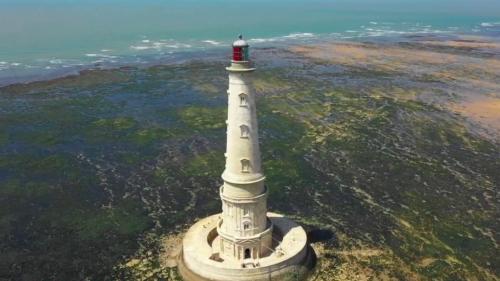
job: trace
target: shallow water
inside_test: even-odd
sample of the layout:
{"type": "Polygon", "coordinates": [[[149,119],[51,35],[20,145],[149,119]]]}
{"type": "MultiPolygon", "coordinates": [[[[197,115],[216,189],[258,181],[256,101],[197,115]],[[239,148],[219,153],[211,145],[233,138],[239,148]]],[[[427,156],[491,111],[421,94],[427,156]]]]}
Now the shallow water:
{"type": "Polygon", "coordinates": [[[172,58],[175,54],[186,51],[198,53],[215,48],[226,48],[238,33],[243,33],[253,45],[276,45],[319,40],[327,38],[346,39],[415,33],[437,33],[458,32],[498,35],[500,27],[500,2],[488,0],[472,1],[421,1],[395,1],[391,0],[377,1],[364,0],[352,1],[301,0],[285,1],[229,1],[225,0],[209,1],[194,0],[186,1],[125,1],[107,0],[103,1],[23,0],[2,0],[0,6],[0,82],[32,78],[47,74],[92,66],[133,64],[138,65],[149,62],[172,58]]]}

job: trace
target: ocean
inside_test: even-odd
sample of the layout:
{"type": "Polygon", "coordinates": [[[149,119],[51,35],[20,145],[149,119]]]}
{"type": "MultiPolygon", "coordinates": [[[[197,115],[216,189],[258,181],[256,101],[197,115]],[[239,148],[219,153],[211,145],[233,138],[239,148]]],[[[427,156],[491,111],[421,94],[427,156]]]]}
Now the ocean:
{"type": "Polygon", "coordinates": [[[38,80],[55,74],[68,73],[91,67],[111,67],[123,65],[139,65],[190,57],[202,57],[213,51],[224,51],[240,32],[254,46],[275,46],[287,44],[298,44],[324,40],[356,40],[361,38],[398,37],[414,34],[466,34],[485,35],[500,39],[500,0],[433,0],[412,1],[408,0],[277,0],[273,1],[255,0],[134,0],[0,0],[0,85],[27,80],[38,80]]]}

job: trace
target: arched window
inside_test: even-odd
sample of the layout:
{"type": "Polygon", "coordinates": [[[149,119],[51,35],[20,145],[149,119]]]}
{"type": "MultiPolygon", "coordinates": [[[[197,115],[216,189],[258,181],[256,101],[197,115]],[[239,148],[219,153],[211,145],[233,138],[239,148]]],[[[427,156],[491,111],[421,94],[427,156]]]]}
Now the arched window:
{"type": "Polygon", "coordinates": [[[248,104],[248,96],[246,94],[242,93],[239,95],[240,101],[240,106],[246,107],[248,104]]]}
{"type": "Polygon", "coordinates": [[[243,230],[246,231],[251,229],[251,222],[249,221],[244,221],[243,224],[243,230]]]}
{"type": "Polygon", "coordinates": [[[247,173],[251,172],[250,171],[250,161],[247,159],[242,159],[241,162],[242,168],[242,172],[247,173]]]}
{"type": "Polygon", "coordinates": [[[241,138],[249,138],[250,132],[250,131],[249,127],[245,125],[241,125],[240,127],[241,133],[241,138]]]}

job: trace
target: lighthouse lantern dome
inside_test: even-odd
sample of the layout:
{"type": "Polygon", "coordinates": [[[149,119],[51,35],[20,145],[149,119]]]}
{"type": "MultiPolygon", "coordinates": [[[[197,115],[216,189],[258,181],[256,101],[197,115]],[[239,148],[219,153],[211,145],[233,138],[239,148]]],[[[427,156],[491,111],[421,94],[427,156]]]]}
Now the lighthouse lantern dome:
{"type": "Polygon", "coordinates": [[[242,35],[239,35],[239,39],[234,42],[233,45],[233,61],[239,62],[242,61],[249,61],[249,47],[248,43],[244,40],[242,35]]]}

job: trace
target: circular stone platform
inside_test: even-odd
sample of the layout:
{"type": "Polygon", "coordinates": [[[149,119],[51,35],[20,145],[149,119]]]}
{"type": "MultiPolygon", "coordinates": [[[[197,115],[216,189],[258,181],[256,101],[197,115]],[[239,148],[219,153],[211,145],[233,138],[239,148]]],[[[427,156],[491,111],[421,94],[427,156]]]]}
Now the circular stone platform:
{"type": "Polygon", "coordinates": [[[302,227],[281,215],[273,213],[267,213],[268,219],[274,224],[273,238],[274,242],[271,254],[253,262],[258,266],[246,266],[239,262],[219,258],[217,243],[218,239],[217,224],[220,218],[220,213],[203,219],[194,224],[188,231],[183,240],[182,254],[179,261],[179,271],[185,281],[241,281],[300,280],[307,272],[307,268],[313,254],[309,250],[306,233],[302,227]]]}

